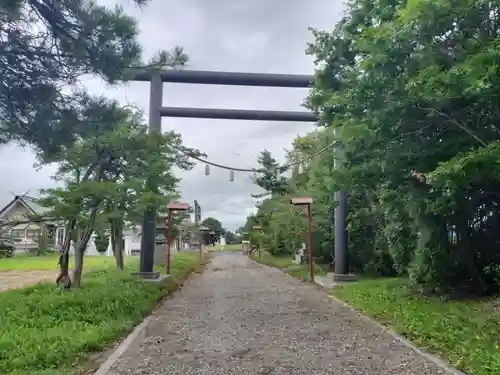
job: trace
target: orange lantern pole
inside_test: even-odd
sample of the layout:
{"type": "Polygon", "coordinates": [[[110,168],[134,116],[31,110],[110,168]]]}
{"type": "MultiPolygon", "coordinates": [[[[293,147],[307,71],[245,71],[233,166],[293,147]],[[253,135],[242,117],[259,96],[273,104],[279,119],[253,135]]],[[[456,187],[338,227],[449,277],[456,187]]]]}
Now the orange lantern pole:
{"type": "Polygon", "coordinates": [[[174,202],[167,204],[168,215],[167,224],[167,263],[166,268],[167,274],[170,274],[171,264],[171,246],[172,214],[173,211],[187,211],[189,208],[189,204],[185,203],[174,202]]]}
{"type": "Polygon", "coordinates": [[[312,247],[312,235],[311,212],[311,206],[313,201],[311,197],[297,197],[291,199],[290,203],[295,206],[300,206],[305,207],[307,211],[308,229],[308,247],[309,269],[309,281],[314,283],[314,270],[313,266],[312,247]]]}

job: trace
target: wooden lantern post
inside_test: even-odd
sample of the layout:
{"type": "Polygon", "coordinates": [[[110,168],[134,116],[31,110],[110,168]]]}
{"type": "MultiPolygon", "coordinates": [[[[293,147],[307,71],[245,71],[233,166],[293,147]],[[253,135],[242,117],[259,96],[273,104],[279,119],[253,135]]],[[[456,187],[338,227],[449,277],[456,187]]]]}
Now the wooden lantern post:
{"type": "Polygon", "coordinates": [[[312,282],[314,281],[314,272],[312,254],[312,236],[311,213],[311,206],[314,200],[310,197],[295,197],[290,200],[290,203],[295,206],[299,206],[306,207],[307,211],[308,227],[308,241],[309,275],[309,281],[312,282]]]}
{"type": "Polygon", "coordinates": [[[168,215],[167,222],[167,267],[167,274],[170,274],[171,262],[171,245],[172,239],[171,235],[172,225],[172,211],[187,211],[189,208],[189,204],[186,203],[174,202],[171,203],[167,204],[168,215]]]}
{"type": "MultiPolygon", "coordinates": [[[[259,231],[259,233],[262,233],[262,227],[257,225],[252,227],[254,228],[252,229],[259,231]]],[[[258,252],[258,256],[260,259],[261,255],[261,247],[259,243],[258,252]]]]}
{"type": "Polygon", "coordinates": [[[207,227],[200,227],[200,238],[199,242],[200,244],[199,248],[200,254],[200,258],[204,257],[203,256],[203,250],[204,238],[203,233],[210,233],[211,229],[207,227]]]}

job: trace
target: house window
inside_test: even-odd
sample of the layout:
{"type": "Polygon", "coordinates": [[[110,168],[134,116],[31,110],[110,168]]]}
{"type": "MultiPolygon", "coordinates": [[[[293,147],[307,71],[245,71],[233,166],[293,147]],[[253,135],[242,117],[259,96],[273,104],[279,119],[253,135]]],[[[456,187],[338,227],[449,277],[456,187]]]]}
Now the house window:
{"type": "Polygon", "coordinates": [[[40,234],[40,230],[38,229],[28,229],[27,232],[26,237],[29,238],[38,238],[40,234]]]}
{"type": "Polygon", "coordinates": [[[10,233],[12,238],[24,238],[25,234],[25,230],[11,230],[11,232],[10,233]]]}

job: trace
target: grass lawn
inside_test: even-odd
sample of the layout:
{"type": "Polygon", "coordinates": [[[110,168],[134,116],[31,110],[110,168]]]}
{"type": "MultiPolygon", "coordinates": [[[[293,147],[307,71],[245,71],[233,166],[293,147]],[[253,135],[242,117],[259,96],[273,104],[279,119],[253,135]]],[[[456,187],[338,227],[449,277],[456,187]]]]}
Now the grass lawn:
{"type": "Polygon", "coordinates": [[[500,350],[496,349],[496,344],[500,345],[500,302],[492,300],[474,301],[446,301],[439,299],[420,298],[409,293],[404,279],[377,279],[375,280],[364,280],[354,284],[346,285],[334,289],[333,294],[365,314],[370,316],[414,342],[418,347],[438,355],[455,367],[469,375],[487,375],[500,374],[500,350]]]}
{"type": "Polygon", "coordinates": [[[175,254],[172,264],[172,278],[166,289],[156,284],[143,282],[130,275],[130,272],[137,269],[138,259],[129,262],[125,272],[120,272],[110,267],[87,273],[84,278],[82,288],[74,291],[63,291],[50,284],[41,284],[23,289],[8,291],[0,294],[0,374],[19,375],[72,375],[76,363],[81,364],[84,369],[90,354],[103,349],[127,333],[145,317],[162,297],[177,288],[191,272],[200,266],[199,254],[186,252],[175,254]]]}
{"type": "MultiPolygon", "coordinates": [[[[261,255],[260,258],[257,251],[251,258],[256,262],[281,269],[290,269],[286,272],[290,275],[307,281],[309,274],[309,267],[307,264],[303,265],[297,265],[293,263],[294,259],[292,256],[274,256],[269,253],[265,251],[261,251],[261,255]]],[[[326,272],[323,268],[316,264],[314,264],[314,274],[320,276],[326,275],[326,272]]]]}
{"type": "Polygon", "coordinates": [[[259,263],[263,264],[281,269],[292,267],[294,265],[293,260],[295,259],[291,256],[274,256],[267,252],[261,249],[260,258],[257,250],[250,258],[259,263]]]}
{"type": "Polygon", "coordinates": [[[225,245],[217,244],[214,246],[210,246],[208,245],[204,246],[204,250],[210,252],[215,251],[234,252],[241,251],[241,244],[227,244],[225,245]]]}
{"type": "MultiPolygon", "coordinates": [[[[35,256],[22,254],[9,258],[4,258],[0,259],[0,271],[19,271],[42,270],[57,270],[58,266],[59,254],[52,254],[39,256],[35,256]]],[[[115,265],[114,257],[108,256],[86,256],[84,260],[84,270],[113,266],[115,265]]],[[[125,257],[126,262],[135,257],[125,257]]],[[[73,257],[70,257],[70,268],[73,261],[73,257]]]]}
{"type": "Polygon", "coordinates": [[[234,252],[241,251],[241,244],[228,244],[224,245],[216,245],[213,249],[217,250],[215,251],[234,252]]]}
{"type": "MultiPolygon", "coordinates": [[[[305,265],[301,265],[296,267],[289,271],[287,273],[291,276],[299,278],[303,280],[308,280],[309,276],[309,267],[306,263],[305,265]]],[[[326,276],[327,272],[320,266],[316,264],[313,264],[314,269],[313,267],[314,275],[317,276],[326,276]]]]}

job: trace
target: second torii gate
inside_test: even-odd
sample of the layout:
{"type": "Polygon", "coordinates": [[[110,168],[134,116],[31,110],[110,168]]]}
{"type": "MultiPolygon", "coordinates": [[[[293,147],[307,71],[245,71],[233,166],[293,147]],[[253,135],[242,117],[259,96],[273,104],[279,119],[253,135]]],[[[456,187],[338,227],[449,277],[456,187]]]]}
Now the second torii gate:
{"type": "MultiPolygon", "coordinates": [[[[161,132],[161,117],[201,118],[241,120],[299,122],[316,122],[318,118],[312,113],[301,111],[238,110],[234,109],[212,109],[181,107],[163,107],[163,82],[180,83],[226,85],[264,87],[307,88],[313,86],[314,76],[310,75],[270,74],[207,71],[185,70],[163,70],[159,71],[144,71],[136,73],[132,81],[150,82],[149,132],[161,132]]],[[[344,275],[348,274],[346,217],[347,213],[347,192],[337,192],[334,197],[338,203],[334,214],[335,236],[334,252],[335,262],[335,274],[344,275]]],[[[141,240],[140,265],[140,275],[147,278],[158,277],[157,273],[153,272],[156,228],[156,210],[145,212],[141,240]]]]}

